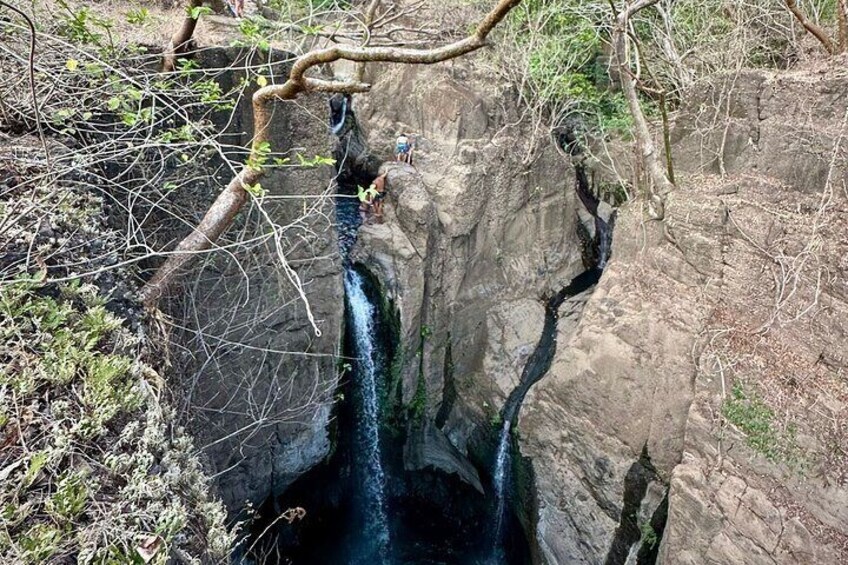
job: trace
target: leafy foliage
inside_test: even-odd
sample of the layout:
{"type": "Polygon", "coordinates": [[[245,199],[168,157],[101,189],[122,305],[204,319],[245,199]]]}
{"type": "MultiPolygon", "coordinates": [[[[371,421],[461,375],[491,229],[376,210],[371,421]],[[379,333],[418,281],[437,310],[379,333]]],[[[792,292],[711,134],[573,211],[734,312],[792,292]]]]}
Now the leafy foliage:
{"type": "MultiPolygon", "coordinates": [[[[132,360],[139,341],[124,328],[122,320],[107,310],[96,286],[75,284],[64,286],[57,295],[31,281],[0,286],[0,334],[6,346],[0,357],[0,398],[4,413],[0,436],[5,447],[0,460],[0,524],[0,558],[3,562],[48,563],[72,554],[81,563],[136,562],[139,539],[157,535],[164,547],[177,543],[177,538],[199,514],[207,522],[203,530],[212,530],[222,541],[208,544],[223,558],[232,539],[225,529],[223,508],[208,499],[207,488],[197,460],[190,455],[191,446],[182,433],[166,433],[166,410],[159,406],[153,370],[132,360]],[[167,475],[151,471],[162,465],[167,475]],[[203,505],[203,515],[191,508],[203,505]]],[[[158,552],[153,563],[165,563],[168,550],[158,552]]]]}
{"type": "Polygon", "coordinates": [[[607,69],[604,64],[604,45],[608,40],[603,23],[608,16],[609,4],[598,2],[581,2],[577,0],[532,0],[523,4],[512,13],[507,23],[507,66],[523,68],[523,81],[527,90],[527,99],[545,106],[556,116],[577,112],[593,118],[593,125],[602,130],[626,131],[631,123],[625,100],[621,94],[610,89],[607,69]]]}
{"type": "Polygon", "coordinates": [[[647,521],[642,524],[640,528],[641,532],[641,540],[642,544],[646,546],[650,549],[653,549],[659,541],[658,536],[656,532],[650,522],[647,521]]]}
{"type": "Polygon", "coordinates": [[[781,429],[777,424],[775,414],[756,393],[746,390],[741,383],[737,382],[732,389],[731,395],[722,406],[722,413],[729,423],[737,427],[746,437],[746,443],[753,449],[771,461],[783,461],[800,470],[807,464],[796,443],[796,428],[790,424],[781,429]]]}
{"type": "Polygon", "coordinates": [[[57,4],[62,10],[62,21],[59,29],[61,33],[70,39],[82,43],[89,43],[100,44],[104,38],[104,34],[108,35],[112,27],[112,23],[106,18],[101,17],[84,6],[76,10],[72,9],[65,0],[57,0],[57,4]]]}

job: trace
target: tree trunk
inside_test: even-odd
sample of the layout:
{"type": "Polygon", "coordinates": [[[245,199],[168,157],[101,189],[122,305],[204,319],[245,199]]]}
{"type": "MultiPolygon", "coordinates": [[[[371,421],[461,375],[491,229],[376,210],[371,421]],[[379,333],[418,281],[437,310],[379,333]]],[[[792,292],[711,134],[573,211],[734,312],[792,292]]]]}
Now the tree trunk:
{"type": "Polygon", "coordinates": [[[640,0],[628,6],[618,14],[612,34],[612,41],[615,59],[622,87],[634,124],[634,133],[641,163],[648,176],[651,185],[648,190],[649,214],[655,219],[662,219],[664,214],[664,198],[674,187],[666,174],[665,167],[661,161],[638,97],[635,78],[628,60],[626,47],[628,23],[630,17],[645,8],[655,4],[660,0],[640,0]]]}
{"type": "Polygon", "coordinates": [[[191,10],[202,6],[202,0],[189,0],[185,17],[179,30],[174,34],[165,50],[162,68],[162,72],[172,72],[175,70],[177,57],[185,52],[192,39],[199,18],[193,18],[191,10]]]}

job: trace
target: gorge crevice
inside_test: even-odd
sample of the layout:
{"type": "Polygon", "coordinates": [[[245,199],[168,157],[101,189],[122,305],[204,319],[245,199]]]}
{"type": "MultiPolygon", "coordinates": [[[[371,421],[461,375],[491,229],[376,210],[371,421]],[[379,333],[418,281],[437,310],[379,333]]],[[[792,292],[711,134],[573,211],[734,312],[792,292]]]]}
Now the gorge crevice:
{"type": "MultiPolygon", "coordinates": [[[[380,162],[368,150],[347,98],[331,99],[330,128],[337,133],[338,193],[336,211],[347,298],[343,374],[335,408],[332,453],[321,465],[307,472],[278,498],[266,502],[264,515],[274,516],[279,508],[298,506],[310,509],[303,521],[271,527],[251,557],[259,561],[305,563],[478,563],[485,558],[485,544],[475,533],[485,528],[492,511],[477,469],[447,438],[426,412],[427,387],[423,381],[422,360],[430,336],[422,319],[417,358],[403,358],[397,346],[397,312],[381,281],[370,273],[368,263],[357,262],[351,254],[360,224],[356,188],[370,183],[380,162]],[[421,375],[412,398],[404,401],[402,382],[394,376],[399,362],[415,362],[421,375]]],[[[523,549],[517,545],[509,559],[509,563],[528,563],[526,540],[523,549]]],[[[269,528],[268,519],[253,526],[258,535],[269,528]]],[[[443,366],[446,376],[451,370],[452,362],[447,355],[443,366]]]]}

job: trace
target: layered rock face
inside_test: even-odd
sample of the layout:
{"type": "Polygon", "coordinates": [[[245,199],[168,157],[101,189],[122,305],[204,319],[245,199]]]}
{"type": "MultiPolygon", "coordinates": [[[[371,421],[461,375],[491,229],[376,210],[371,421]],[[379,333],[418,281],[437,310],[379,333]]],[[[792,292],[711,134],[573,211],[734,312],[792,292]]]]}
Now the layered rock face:
{"type": "MultiPolygon", "coordinates": [[[[658,559],[664,563],[842,563],[848,558],[845,411],[848,389],[844,376],[848,320],[846,305],[846,220],[844,79],[751,73],[717,80],[678,115],[673,153],[679,169],[690,173],[667,201],[665,225],[649,221],[637,204],[623,210],[617,223],[613,259],[585,310],[576,334],[559,352],[550,373],[526,400],[520,427],[523,451],[534,459],[540,500],[537,540],[549,563],[620,563],[608,552],[621,532],[627,471],[645,447],[662,482],[669,482],[668,517],[658,559]],[[704,175],[724,170],[726,177],[704,175]]],[[[652,533],[645,512],[638,521],[644,542],[652,533]]],[[[644,498],[642,510],[656,505],[657,494],[644,498]]]]}
{"type": "MultiPolygon", "coordinates": [[[[245,243],[217,253],[194,271],[174,297],[169,309],[177,327],[175,352],[183,373],[182,392],[193,422],[193,432],[211,465],[222,496],[233,513],[239,511],[247,500],[257,505],[273,494],[279,494],[296,478],[330,453],[329,425],[334,391],[337,383],[336,361],[343,323],[341,269],[336,237],[331,166],[272,168],[260,181],[267,193],[261,208],[249,202],[229,232],[245,243]],[[321,335],[315,333],[294,282],[300,282],[321,335]],[[270,223],[286,228],[274,232],[270,223]],[[283,268],[282,257],[292,270],[283,268]]],[[[289,156],[296,163],[295,152],[307,157],[332,154],[333,139],[326,126],[326,97],[319,95],[300,97],[297,105],[277,104],[272,125],[271,150],[289,156]]],[[[249,91],[233,114],[221,117],[233,147],[248,147],[253,133],[249,91]]],[[[211,187],[188,205],[201,214],[220,187],[211,187]]],[[[233,52],[214,50],[203,55],[216,58],[205,66],[226,67],[233,52]]],[[[220,175],[221,187],[229,180],[231,171],[223,166],[220,175]]],[[[225,89],[227,80],[237,81],[236,71],[219,77],[225,89]]]]}
{"type": "Polygon", "coordinates": [[[479,486],[475,471],[462,461],[470,435],[480,426],[490,427],[507,395],[516,387],[524,363],[538,339],[544,316],[542,299],[568,283],[571,277],[583,270],[575,226],[577,219],[572,175],[565,173],[567,164],[549,139],[537,136],[518,119],[511,91],[488,83],[466,69],[406,67],[383,70],[369,96],[356,101],[357,117],[368,133],[371,150],[390,157],[394,138],[401,132],[412,133],[416,141],[415,168],[402,164],[386,163],[388,198],[386,223],[361,227],[355,258],[377,275],[400,314],[402,360],[400,385],[404,404],[423,405],[424,432],[408,440],[407,468],[432,466],[457,473],[479,486]]]}
{"type": "MultiPolygon", "coordinates": [[[[539,510],[528,528],[536,537],[536,561],[552,563],[795,563],[839,563],[848,560],[845,420],[846,299],[846,228],[844,79],[753,73],[718,79],[676,117],[674,150],[681,188],[668,197],[665,223],[651,222],[635,202],[620,212],[612,260],[594,294],[572,307],[571,323],[560,324],[559,347],[549,374],[529,392],[520,416],[520,447],[533,463],[539,510]]],[[[386,224],[362,227],[357,257],[379,275],[400,313],[404,359],[402,385],[406,403],[425,390],[427,423],[451,441],[425,440],[413,465],[434,465],[469,476],[452,461],[465,452],[475,430],[487,425],[513,387],[542,327],[543,309],[538,299],[580,271],[572,172],[545,139],[527,167],[521,162],[532,137],[511,119],[509,97],[462,70],[404,69],[381,74],[373,93],[356,108],[374,148],[390,152],[389,141],[402,130],[419,134],[416,170],[403,165],[387,165],[389,193],[386,224]]]]}
{"type": "MultiPolygon", "coordinates": [[[[530,458],[537,499],[525,527],[534,538],[537,563],[840,563],[848,559],[845,417],[848,278],[843,79],[751,73],[717,79],[677,115],[673,138],[681,188],[668,197],[664,223],[650,221],[636,202],[619,212],[613,257],[594,293],[569,299],[560,310],[559,346],[550,371],[525,399],[518,428],[522,454],[530,458]]],[[[372,94],[356,99],[355,108],[373,152],[390,159],[393,139],[401,132],[414,134],[416,167],[387,162],[386,223],[362,226],[353,258],[376,275],[399,314],[400,349],[393,381],[412,421],[403,460],[409,469],[432,467],[456,474],[479,490],[487,483],[467,457],[479,432],[489,432],[542,331],[543,300],[582,271],[573,170],[548,138],[535,135],[519,117],[511,91],[461,66],[379,69],[372,94]]],[[[284,272],[279,271],[273,239],[229,259],[209,262],[182,302],[189,346],[201,353],[187,371],[188,389],[207,414],[200,438],[218,469],[223,492],[234,508],[247,497],[259,501],[323,458],[328,451],[329,393],[336,384],[332,358],[338,344],[342,297],[330,201],[305,199],[271,207],[280,224],[293,220],[313,201],[322,213],[296,226],[304,238],[283,248],[307,286],[323,335],[316,340],[284,272]]],[[[324,125],[299,112],[279,121],[281,145],[295,138],[308,155],[330,151],[324,125]]],[[[273,174],[264,185],[273,194],[314,195],[329,185],[326,171],[273,174]]],[[[326,116],[323,99],[304,99],[316,116],[326,116]]],[[[255,217],[248,213],[243,229],[254,229],[255,217]]]]}

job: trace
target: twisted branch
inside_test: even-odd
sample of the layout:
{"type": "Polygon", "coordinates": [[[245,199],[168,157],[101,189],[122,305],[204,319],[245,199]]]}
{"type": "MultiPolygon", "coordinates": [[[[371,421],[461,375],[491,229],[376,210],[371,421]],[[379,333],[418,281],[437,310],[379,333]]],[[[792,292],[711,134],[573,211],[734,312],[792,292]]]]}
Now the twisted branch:
{"type": "MultiPolygon", "coordinates": [[[[803,27],[819,41],[830,55],[837,53],[837,49],[822,28],[807,19],[803,13],[797,5],[796,0],[784,0],[787,7],[803,27]]],[[[842,9],[841,6],[837,9],[842,9]]]]}
{"type": "MultiPolygon", "coordinates": [[[[293,100],[301,93],[310,91],[344,93],[367,92],[371,86],[357,80],[328,81],[305,76],[307,71],[315,66],[345,60],[359,63],[372,62],[390,62],[410,64],[433,64],[458,57],[484,47],[489,34],[521,0],[500,0],[481,21],[474,33],[464,39],[439,47],[428,49],[336,45],[306,53],[296,60],[285,83],[281,85],[269,85],[258,90],[253,96],[254,132],[251,155],[253,161],[260,157],[258,149],[268,141],[268,130],[273,115],[271,102],[281,100],[293,100]]],[[[180,242],[176,249],[142,289],[141,298],[146,305],[152,308],[181,271],[185,269],[195,254],[210,249],[229,226],[249,197],[245,187],[255,185],[263,174],[262,169],[245,166],[231,181],[210,207],[198,226],[180,242]]],[[[312,317],[306,297],[300,292],[316,336],[321,334],[312,317]]],[[[296,273],[285,265],[288,276],[296,278],[296,273]]],[[[191,37],[180,36],[183,45],[191,37]]]]}

